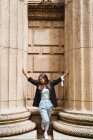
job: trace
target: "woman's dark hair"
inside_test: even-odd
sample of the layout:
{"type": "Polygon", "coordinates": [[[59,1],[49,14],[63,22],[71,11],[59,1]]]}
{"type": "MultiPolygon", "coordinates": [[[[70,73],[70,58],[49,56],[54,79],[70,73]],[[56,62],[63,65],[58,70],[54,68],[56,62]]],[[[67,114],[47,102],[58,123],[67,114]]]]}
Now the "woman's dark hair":
{"type": "Polygon", "coordinates": [[[45,84],[48,84],[49,83],[48,76],[44,73],[43,73],[39,75],[38,80],[41,81],[39,79],[41,78],[45,80],[45,84]]]}
{"type": "MultiPolygon", "coordinates": [[[[47,78],[49,77],[44,73],[40,74],[38,78],[39,82],[41,81],[39,79],[41,78],[45,80],[45,84],[48,89],[52,88],[51,87],[49,83],[51,81],[47,78]]],[[[44,86],[45,85],[40,85],[42,84],[38,85],[38,89],[41,90],[43,90],[44,86]]]]}

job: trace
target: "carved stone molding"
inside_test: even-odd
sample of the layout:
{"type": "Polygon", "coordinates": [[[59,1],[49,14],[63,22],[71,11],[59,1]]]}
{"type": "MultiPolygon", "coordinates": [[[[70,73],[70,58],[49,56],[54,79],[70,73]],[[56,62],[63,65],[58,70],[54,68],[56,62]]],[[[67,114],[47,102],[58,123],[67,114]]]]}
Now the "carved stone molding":
{"type": "Polygon", "coordinates": [[[32,131],[34,128],[35,130],[36,124],[28,120],[29,121],[25,121],[17,123],[2,125],[0,125],[0,137],[10,136],[15,135],[22,134],[26,132],[32,131]]]}
{"type": "Polygon", "coordinates": [[[93,127],[89,126],[80,126],[66,123],[63,122],[65,121],[56,121],[54,122],[53,123],[53,127],[58,131],[62,133],[68,134],[69,135],[73,135],[83,137],[88,137],[93,138],[93,127]]]}
{"type": "Polygon", "coordinates": [[[64,3],[57,4],[53,3],[50,1],[47,1],[43,2],[38,3],[40,4],[32,3],[28,3],[28,19],[31,20],[64,20],[64,3]]]}
{"type": "Polygon", "coordinates": [[[59,116],[61,120],[59,121],[57,121],[53,122],[53,127],[58,131],[62,133],[69,134],[69,135],[73,135],[83,137],[88,137],[93,138],[93,117],[91,115],[77,114],[68,113],[64,112],[60,112],[59,115],[59,116]]]}
{"type": "Polygon", "coordinates": [[[89,115],[79,114],[74,114],[62,112],[60,112],[59,115],[60,119],[65,121],[68,122],[78,124],[86,124],[84,125],[88,124],[89,125],[93,125],[93,116],[89,115]]]}
{"type": "Polygon", "coordinates": [[[29,119],[30,115],[31,117],[31,112],[27,111],[23,112],[15,113],[4,114],[0,114],[0,124],[3,124],[11,122],[16,122],[25,120],[29,119]]]}
{"type": "Polygon", "coordinates": [[[23,111],[25,112],[12,113],[6,114],[0,114],[0,137],[2,137],[14,135],[23,133],[31,131],[34,129],[35,129],[36,125],[36,124],[31,121],[30,122],[31,112],[27,111],[23,111]]]}

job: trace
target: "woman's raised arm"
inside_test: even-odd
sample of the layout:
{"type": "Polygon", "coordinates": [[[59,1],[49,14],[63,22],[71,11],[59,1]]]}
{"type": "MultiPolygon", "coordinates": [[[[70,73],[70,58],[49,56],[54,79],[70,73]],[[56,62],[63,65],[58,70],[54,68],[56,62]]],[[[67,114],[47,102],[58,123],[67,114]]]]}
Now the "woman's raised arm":
{"type": "Polygon", "coordinates": [[[22,70],[23,73],[26,77],[31,84],[32,82],[32,84],[37,86],[38,84],[38,80],[33,80],[35,79],[31,78],[30,74],[24,70],[24,67],[22,70]]]}
{"type": "Polygon", "coordinates": [[[63,78],[67,76],[69,74],[68,70],[64,75],[62,75],[63,78]]]}
{"type": "Polygon", "coordinates": [[[68,71],[63,75],[61,77],[61,84],[63,88],[64,82],[64,78],[68,75],[68,71]]]}
{"type": "Polygon", "coordinates": [[[24,75],[25,75],[27,79],[30,78],[30,74],[24,70],[24,69],[23,67],[22,71],[24,75]]]}

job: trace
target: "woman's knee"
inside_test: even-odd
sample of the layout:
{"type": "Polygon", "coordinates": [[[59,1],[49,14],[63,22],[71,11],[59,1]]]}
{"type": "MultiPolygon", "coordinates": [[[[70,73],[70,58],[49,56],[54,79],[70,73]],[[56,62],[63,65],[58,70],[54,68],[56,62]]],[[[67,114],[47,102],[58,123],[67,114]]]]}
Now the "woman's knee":
{"type": "Polygon", "coordinates": [[[49,118],[47,118],[43,121],[47,124],[50,122],[49,118]]]}

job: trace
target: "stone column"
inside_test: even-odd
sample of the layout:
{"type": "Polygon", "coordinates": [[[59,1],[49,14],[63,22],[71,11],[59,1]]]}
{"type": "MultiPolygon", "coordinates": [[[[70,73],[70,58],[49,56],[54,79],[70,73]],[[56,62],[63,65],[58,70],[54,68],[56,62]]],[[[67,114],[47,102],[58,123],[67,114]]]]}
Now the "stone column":
{"type": "Polygon", "coordinates": [[[22,67],[26,68],[27,58],[28,38],[28,33],[27,4],[24,2],[20,0],[0,0],[0,137],[12,135],[19,134],[33,130],[35,128],[35,124],[30,121],[29,118],[31,114],[31,113],[27,111],[26,106],[26,83],[27,83],[25,78],[23,74],[22,73],[22,67]]]}
{"type": "Polygon", "coordinates": [[[57,122],[54,123],[54,127],[61,132],[72,135],[80,136],[85,137],[92,137],[93,139],[93,0],[65,0],[65,69],[69,69],[69,76],[66,78],[64,90],[65,90],[64,101],[64,108],[63,112],[60,112],[59,114],[61,121],[57,122]]]}

